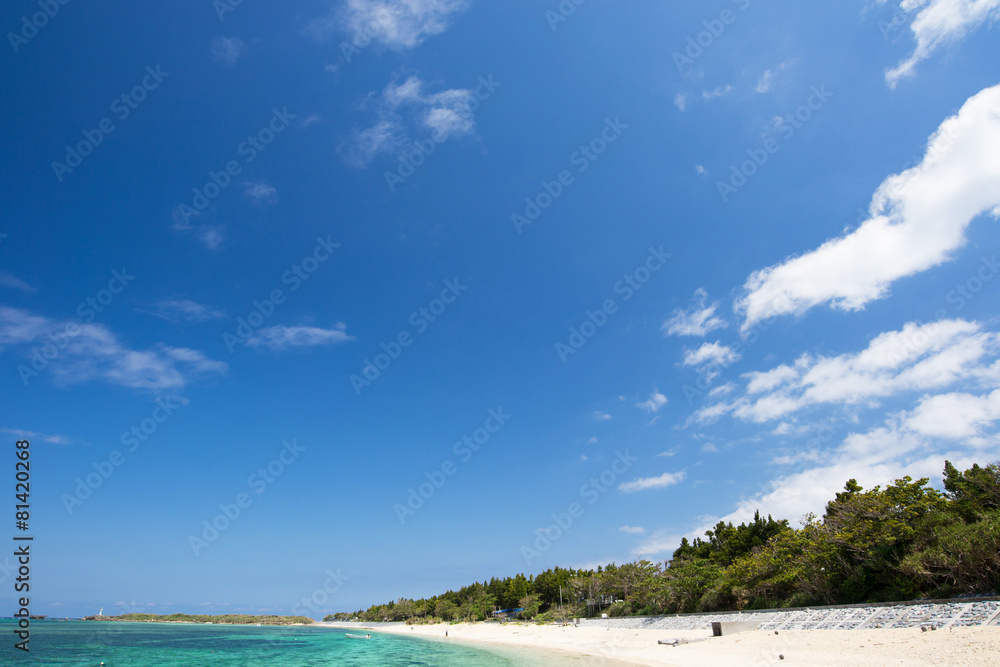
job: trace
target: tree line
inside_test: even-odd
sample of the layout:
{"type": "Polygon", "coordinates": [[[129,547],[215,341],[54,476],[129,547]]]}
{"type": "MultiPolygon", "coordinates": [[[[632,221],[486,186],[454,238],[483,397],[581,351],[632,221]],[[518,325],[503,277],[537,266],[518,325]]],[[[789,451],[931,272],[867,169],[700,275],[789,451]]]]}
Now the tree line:
{"type": "Polygon", "coordinates": [[[516,614],[521,619],[549,620],[568,617],[647,615],[909,600],[918,598],[981,594],[1000,591],[1000,462],[961,471],[945,460],[943,492],[930,487],[927,477],[915,481],[906,476],[885,487],[865,490],[852,478],[827,505],[823,516],[807,515],[799,529],[756,512],[753,521],[737,525],[720,521],[701,538],[683,539],[668,561],[654,563],[644,559],[587,570],[555,567],[535,576],[518,575],[470,585],[429,598],[399,600],[357,611],[326,616],[325,621],[341,620],[426,622],[486,620],[497,610],[524,609],[516,614]]]}

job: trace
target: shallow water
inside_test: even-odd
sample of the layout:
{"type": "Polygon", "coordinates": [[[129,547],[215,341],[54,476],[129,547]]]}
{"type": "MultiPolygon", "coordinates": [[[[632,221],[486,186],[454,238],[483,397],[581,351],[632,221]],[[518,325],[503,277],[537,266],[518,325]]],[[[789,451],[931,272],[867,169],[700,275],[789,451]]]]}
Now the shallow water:
{"type": "Polygon", "coordinates": [[[554,664],[552,656],[524,651],[493,650],[372,632],[371,640],[347,639],[342,629],[274,626],[266,627],[181,624],[62,621],[32,621],[29,654],[13,648],[15,622],[0,620],[0,665],[104,666],[109,667],[200,667],[206,665],[225,667],[243,667],[261,665],[284,667],[371,666],[437,666],[480,665],[486,667],[517,667],[554,664]]]}

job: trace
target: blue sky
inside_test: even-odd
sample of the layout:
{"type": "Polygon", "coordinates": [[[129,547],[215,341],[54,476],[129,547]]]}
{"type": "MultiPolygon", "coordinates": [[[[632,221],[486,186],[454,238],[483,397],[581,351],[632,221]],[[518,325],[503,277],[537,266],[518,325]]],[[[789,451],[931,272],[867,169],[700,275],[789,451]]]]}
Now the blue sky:
{"type": "MultiPolygon", "coordinates": [[[[757,509],[794,522],[822,506],[852,476],[868,487],[906,474],[937,479],[946,457],[963,466],[1000,457],[1000,325],[996,310],[1000,203],[1000,65],[996,44],[997,0],[766,4],[752,0],[670,3],[488,3],[471,0],[344,0],[274,4],[205,0],[160,6],[20,1],[4,5],[2,220],[0,224],[0,436],[31,439],[32,612],[59,616],[128,611],[326,614],[395,598],[425,596],[494,576],[638,558],[666,559],[683,535],[698,535],[719,519],[743,521],[757,509]]],[[[0,562],[0,606],[13,605],[10,559],[0,562]]]]}

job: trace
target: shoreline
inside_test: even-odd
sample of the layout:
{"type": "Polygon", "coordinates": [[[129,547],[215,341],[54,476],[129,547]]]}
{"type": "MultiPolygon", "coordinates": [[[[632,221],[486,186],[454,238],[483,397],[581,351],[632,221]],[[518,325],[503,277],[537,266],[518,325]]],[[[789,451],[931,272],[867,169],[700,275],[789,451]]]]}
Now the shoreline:
{"type": "Polygon", "coordinates": [[[978,667],[1000,655],[1000,626],[960,627],[924,632],[919,628],[848,630],[792,630],[780,632],[753,630],[721,637],[711,637],[711,630],[630,629],[522,624],[472,623],[421,625],[333,622],[314,625],[334,629],[359,629],[436,641],[452,641],[484,648],[516,649],[526,655],[556,654],[566,658],[588,658],[591,664],[622,665],[700,665],[775,664],[786,659],[791,663],[833,667],[845,664],[866,665],[922,665],[933,664],[978,667]],[[692,643],[671,646],[656,644],[660,640],[684,639],[692,643]]]}

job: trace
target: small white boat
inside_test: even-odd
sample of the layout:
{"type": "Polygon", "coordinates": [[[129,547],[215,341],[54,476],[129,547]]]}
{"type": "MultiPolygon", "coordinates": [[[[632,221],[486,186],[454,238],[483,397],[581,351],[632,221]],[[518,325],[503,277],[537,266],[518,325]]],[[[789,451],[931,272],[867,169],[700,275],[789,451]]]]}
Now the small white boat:
{"type": "Polygon", "coordinates": [[[370,639],[371,635],[370,634],[364,635],[358,635],[349,633],[345,633],[346,638],[363,639],[370,639]]]}

